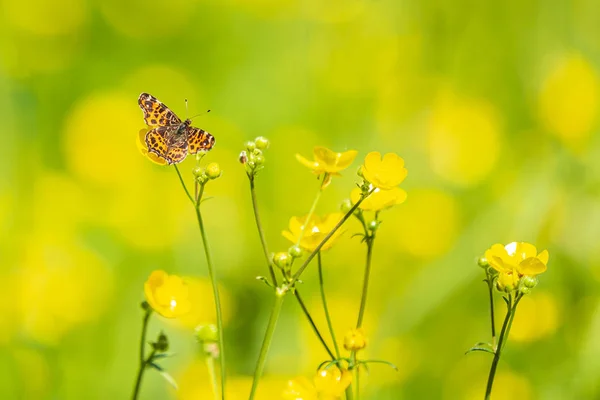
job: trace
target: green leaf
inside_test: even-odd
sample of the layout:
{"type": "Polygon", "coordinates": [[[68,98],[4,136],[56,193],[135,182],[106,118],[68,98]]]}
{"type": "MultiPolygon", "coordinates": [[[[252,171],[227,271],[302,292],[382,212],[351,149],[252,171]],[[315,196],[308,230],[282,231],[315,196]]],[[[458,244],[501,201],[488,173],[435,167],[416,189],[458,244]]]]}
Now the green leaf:
{"type": "Polygon", "coordinates": [[[495,352],[491,349],[487,347],[484,347],[474,346],[466,352],[465,351],[465,355],[472,352],[479,351],[486,352],[491,354],[495,354],[495,352]]]}

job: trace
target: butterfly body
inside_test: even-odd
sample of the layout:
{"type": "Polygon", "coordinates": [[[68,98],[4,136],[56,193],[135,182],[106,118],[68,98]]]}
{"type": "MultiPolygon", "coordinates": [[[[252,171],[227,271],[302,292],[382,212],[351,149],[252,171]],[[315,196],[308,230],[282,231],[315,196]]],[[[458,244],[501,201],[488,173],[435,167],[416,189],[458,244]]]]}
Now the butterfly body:
{"type": "Polygon", "coordinates": [[[187,119],[183,121],[164,104],[153,96],[147,93],[143,93],[139,96],[138,103],[144,114],[144,118],[149,129],[146,135],[145,140],[149,151],[166,160],[169,164],[178,163],[184,160],[188,153],[195,154],[200,150],[208,151],[215,145],[215,139],[211,134],[201,129],[191,126],[191,120],[187,119]]]}

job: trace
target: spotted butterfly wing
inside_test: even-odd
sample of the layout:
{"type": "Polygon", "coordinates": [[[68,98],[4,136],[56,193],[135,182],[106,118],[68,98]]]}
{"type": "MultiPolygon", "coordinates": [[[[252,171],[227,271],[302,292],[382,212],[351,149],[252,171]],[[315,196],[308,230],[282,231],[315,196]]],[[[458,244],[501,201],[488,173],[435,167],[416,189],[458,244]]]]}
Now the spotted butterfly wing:
{"type": "Polygon", "coordinates": [[[147,125],[151,127],[174,125],[180,125],[182,122],[180,118],[174,113],[163,103],[153,96],[147,93],[143,93],[139,96],[138,103],[144,114],[144,119],[147,125]]]}

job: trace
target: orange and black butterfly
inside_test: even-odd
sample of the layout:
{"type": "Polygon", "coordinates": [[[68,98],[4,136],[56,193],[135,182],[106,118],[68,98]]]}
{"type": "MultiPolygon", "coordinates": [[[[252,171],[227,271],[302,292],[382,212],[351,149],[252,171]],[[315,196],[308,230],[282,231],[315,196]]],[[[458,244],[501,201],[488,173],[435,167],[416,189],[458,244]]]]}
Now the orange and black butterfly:
{"type": "Polygon", "coordinates": [[[195,154],[201,150],[208,151],[215,145],[215,139],[210,133],[198,128],[192,127],[190,118],[183,121],[163,103],[153,96],[147,93],[142,93],[139,97],[138,101],[139,105],[143,112],[145,121],[149,129],[145,137],[145,141],[149,151],[164,159],[170,164],[178,163],[184,160],[188,153],[195,154]]]}

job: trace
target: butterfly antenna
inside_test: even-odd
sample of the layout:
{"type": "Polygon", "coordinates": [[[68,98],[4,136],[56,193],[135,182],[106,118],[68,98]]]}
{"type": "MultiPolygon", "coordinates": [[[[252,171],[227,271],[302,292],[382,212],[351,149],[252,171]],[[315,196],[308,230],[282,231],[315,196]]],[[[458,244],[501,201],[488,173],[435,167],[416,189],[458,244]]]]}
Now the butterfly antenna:
{"type": "Polygon", "coordinates": [[[199,116],[209,113],[212,110],[208,109],[207,111],[200,113],[192,117],[190,117],[190,120],[199,116]]]}
{"type": "Polygon", "coordinates": [[[186,98],[183,100],[185,101],[186,109],[186,116],[189,115],[188,104],[188,99],[186,98]]]}

